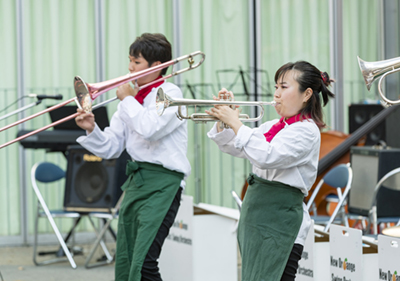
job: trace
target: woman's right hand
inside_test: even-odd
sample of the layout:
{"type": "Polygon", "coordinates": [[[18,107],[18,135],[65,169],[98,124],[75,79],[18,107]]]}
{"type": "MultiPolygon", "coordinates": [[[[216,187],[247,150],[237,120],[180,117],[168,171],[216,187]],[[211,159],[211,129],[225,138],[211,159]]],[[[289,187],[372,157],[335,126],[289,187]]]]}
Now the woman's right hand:
{"type": "MultiPolygon", "coordinates": [[[[223,100],[224,101],[234,101],[234,96],[232,92],[224,88],[222,88],[218,93],[218,97],[213,96],[213,99],[217,101],[223,100]]],[[[218,121],[217,127],[217,131],[220,132],[224,130],[224,124],[220,121],[218,121]]],[[[211,115],[213,114],[212,111],[213,109],[209,109],[211,110],[205,112],[211,115]]],[[[230,106],[233,109],[235,109],[240,106],[232,106],[234,105],[230,106]]],[[[215,107],[222,107],[225,105],[219,105],[215,107]]]]}
{"type": "MultiPolygon", "coordinates": [[[[218,101],[222,100],[220,99],[227,100],[229,96],[230,95],[228,94],[233,92],[228,92],[227,89],[223,88],[218,92],[218,97],[213,96],[213,99],[217,101],[218,101]]],[[[217,131],[220,132],[224,129],[224,124],[220,121],[218,121],[217,124],[217,131]]],[[[233,94],[232,95],[233,97],[233,94]]]]}
{"type": "Polygon", "coordinates": [[[94,130],[95,126],[95,121],[94,114],[92,113],[86,113],[83,109],[79,109],[78,107],[77,112],[80,113],[75,119],[76,124],[81,128],[87,131],[89,134],[94,130]]]}

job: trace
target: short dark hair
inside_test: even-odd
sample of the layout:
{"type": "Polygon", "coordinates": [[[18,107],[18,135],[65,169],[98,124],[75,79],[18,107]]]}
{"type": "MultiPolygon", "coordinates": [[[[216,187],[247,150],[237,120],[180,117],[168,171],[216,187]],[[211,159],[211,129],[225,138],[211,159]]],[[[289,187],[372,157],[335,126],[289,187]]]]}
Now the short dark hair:
{"type": "Polygon", "coordinates": [[[325,127],[326,125],[323,120],[322,103],[324,107],[328,102],[329,98],[333,98],[334,94],[327,88],[334,80],[329,78],[328,73],[320,71],[313,65],[305,61],[298,61],[294,63],[287,63],[278,69],[275,75],[275,83],[289,71],[294,70],[298,72],[298,75],[294,74],[294,78],[299,84],[299,91],[303,93],[306,89],[311,88],[313,92],[312,96],[307,102],[306,106],[301,111],[301,116],[306,118],[310,116],[320,128],[325,127]],[[320,91],[322,95],[322,102],[321,100],[319,95],[320,91]]]}
{"type": "MultiPolygon", "coordinates": [[[[143,57],[149,64],[150,67],[154,62],[159,61],[162,63],[172,60],[172,50],[170,42],[166,38],[163,34],[157,33],[143,33],[141,36],[137,37],[135,41],[130,45],[129,52],[129,56],[137,57],[141,54],[143,57]]],[[[168,68],[164,68],[161,72],[162,76],[166,73],[168,68]]]]}

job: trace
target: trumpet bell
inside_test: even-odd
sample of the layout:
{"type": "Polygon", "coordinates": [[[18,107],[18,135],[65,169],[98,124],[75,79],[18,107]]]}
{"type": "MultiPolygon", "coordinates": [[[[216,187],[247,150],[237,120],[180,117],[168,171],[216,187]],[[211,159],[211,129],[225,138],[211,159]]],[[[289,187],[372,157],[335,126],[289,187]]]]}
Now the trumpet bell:
{"type": "Polygon", "coordinates": [[[360,69],[368,90],[370,90],[372,83],[388,72],[395,69],[400,68],[400,57],[395,58],[391,59],[373,62],[368,62],[363,60],[359,57],[357,55],[358,62],[360,69]]]}
{"type": "Polygon", "coordinates": [[[371,85],[375,78],[374,77],[374,76],[367,66],[368,62],[367,62],[363,60],[359,57],[357,56],[359,66],[363,77],[368,90],[370,90],[371,85]]]}
{"type": "Polygon", "coordinates": [[[168,100],[165,99],[169,96],[166,96],[162,88],[159,88],[157,92],[156,101],[156,110],[158,115],[161,116],[164,112],[165,108],[168,107],[168,100]]]}
{"type": "Polygon", "coordinates": [[[372,83],[379,78],[378,90],[382,100],[386,106],[394,105],[396,104],[400,104],[400,100],[394,101],[388,99],[385,95],[382,90],[382,82],[385,77],[393,73],[400,71],[400,57],[395,58],[391,59],[373,62],[367,62],[357,57],[358,59],[359,66],[366,84],[369,91],[372,83]]]}

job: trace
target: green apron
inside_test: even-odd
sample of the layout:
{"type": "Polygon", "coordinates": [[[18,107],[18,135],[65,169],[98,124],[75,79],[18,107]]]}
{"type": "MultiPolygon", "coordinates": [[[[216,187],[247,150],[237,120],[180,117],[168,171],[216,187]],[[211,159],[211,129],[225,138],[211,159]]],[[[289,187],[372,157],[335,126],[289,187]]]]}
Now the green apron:
{"type": "Polygon", "coordinates": [[[242,258],[242,281],[278,281],[280,280],[297,236],[302,222],[303,214],[302,202],[304,197],[301,191],[298,189],[282,183],[265,180],[251,173],[248,179],[249,185],[242,206],[238,230],[238,238],[239,246],[242,258]]]}
{"type": "Polygon", "coordinates": [[[126,172],[129,177],[121,188],[126,192],[119,212],[117,242],[116,252],[115,279],[117,281],[127,280],[132,281],[141,281],[141,271],[145,257],[170,207],[183,179],[184,174],[166,169],[159,165],[149,163],[128,161],[126,172]]]}

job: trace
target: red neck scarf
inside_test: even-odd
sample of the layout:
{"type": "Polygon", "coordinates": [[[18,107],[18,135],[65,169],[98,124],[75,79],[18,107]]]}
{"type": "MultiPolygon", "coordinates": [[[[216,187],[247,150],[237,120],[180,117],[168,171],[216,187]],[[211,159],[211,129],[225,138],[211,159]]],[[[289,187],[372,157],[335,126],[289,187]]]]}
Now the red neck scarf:
{"type": "MultiPolygon", "coordinates": [[[[163,79],[162,81],[158,82],[155,83],[138,91],[138,92],[135,97],[137,101],[141,104],[143,104],[144,100],[149,93],[150,93],[153,88],[156,88],[165,82],[164,81],[163,79]]],[[[156,80],[157,80],[163,77],[161,76],[160,76],[155,79],[156,80]]]]}
{"type": "Polygon", "coordinates": [[[290,125],[296,122],[300,121],[301,114],[300,113],[296,115],[291,117],[286,120],[285,121],[283,116],[276,124],[275,124],[271,127],[269,131],[264,134],[265,137],[267,142],[271,142],[271,141],[279,131],[285,127],[286,123],[289,125],[290,125]]]}

